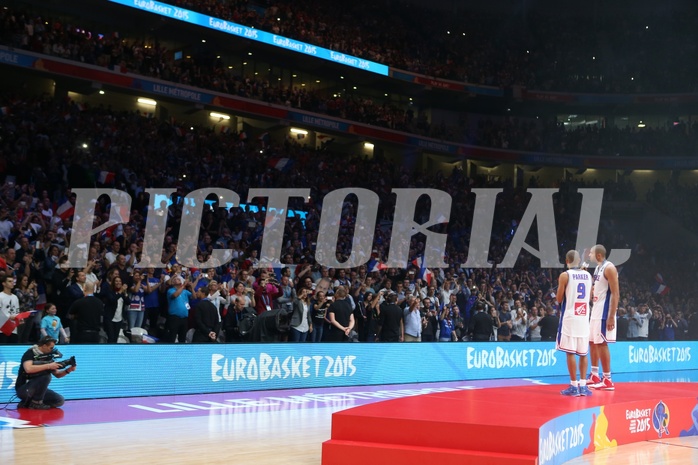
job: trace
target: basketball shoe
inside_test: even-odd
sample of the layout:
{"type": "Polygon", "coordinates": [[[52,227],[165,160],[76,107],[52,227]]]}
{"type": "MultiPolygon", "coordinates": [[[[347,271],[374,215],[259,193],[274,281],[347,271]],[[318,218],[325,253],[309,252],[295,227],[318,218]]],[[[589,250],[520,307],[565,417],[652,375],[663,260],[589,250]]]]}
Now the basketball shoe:
{"type": "Polygon", "coordinates": [[[582,396],[592,396],[593,394],[593,392],[586,386],[581,386],[577,389],[579,389],[579,395],[582,396]]]}
{"type": "Polygon", "coordinates": [[[566,396],[578,396],[580,395],[578,387],[570,385],[567,389],[561,391],[561,395],[566,396]]]}
{"type": "Polygon", "coordinates": [[[589,386],[593,389],[607,391],[614,391],[615,389],[614,383],[613,383],[611,379],[605,378],[598,383],[591,386],[589,386]]]}

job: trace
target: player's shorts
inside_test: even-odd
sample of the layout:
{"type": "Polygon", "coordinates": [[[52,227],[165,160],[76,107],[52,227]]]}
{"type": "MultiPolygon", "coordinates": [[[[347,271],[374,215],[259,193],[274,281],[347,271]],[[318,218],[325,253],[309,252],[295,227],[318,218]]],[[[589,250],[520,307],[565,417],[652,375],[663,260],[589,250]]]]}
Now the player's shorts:
{"type": "Polygon", "coordinates": [[[584,356],[588,354],[589,348],[589,339],[586,337],[577,337],[567,336],[559,334],[557,339],[556,348],[558,350],[569,353],[573,353],[580,356],[584,356]]]}
{"type": "Polygon", "coordinates": [[[598,344],[609,343],[616,343],[616,336],[617,324],[610,332],[607,328],[607,319],[597,320],[592,319],[590,322],[590,335],[589,339],[590,343],[598,344]]]}

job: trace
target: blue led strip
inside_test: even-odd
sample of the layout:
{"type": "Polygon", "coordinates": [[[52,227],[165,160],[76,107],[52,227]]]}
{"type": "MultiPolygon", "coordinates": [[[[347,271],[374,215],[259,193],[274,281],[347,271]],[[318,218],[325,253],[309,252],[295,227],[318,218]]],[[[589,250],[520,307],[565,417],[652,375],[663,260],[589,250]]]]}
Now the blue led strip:
{"type": "Polygon", "coordinates": [[[164,3],[151,0],[108,0],[111,2],[174,19],[201,26],[288,50],[319,58],[388,77],[389,71],[388,66],[324,48],[245,26],[239,24],[180,8],[164,3]]]}

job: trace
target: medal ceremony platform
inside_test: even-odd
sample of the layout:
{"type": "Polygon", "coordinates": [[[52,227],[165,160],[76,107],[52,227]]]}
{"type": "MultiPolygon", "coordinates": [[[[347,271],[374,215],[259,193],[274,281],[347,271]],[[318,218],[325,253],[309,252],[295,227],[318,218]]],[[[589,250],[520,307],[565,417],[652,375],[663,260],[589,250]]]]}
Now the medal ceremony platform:
{"type": "Polygon", "coordinates": [[[412,464],[437,463],[441,465],[512,465],[561,464],[575,457],[612,447],[659,438],[665,439],[695,435],[698,422],[698,383],[616,383],[616,391],[595,390],[591,397],[565,397],[559,393],[566,385],[539,385],[467,390],[409,397],[375,403],[334,413],[332,420],[332,438],[323,445],[323,465],[346,465],[359,463],[365,465],[393,463],[412,464]]]}
{"type": "Polygon", "coordinates": [[[77,372],[52,382],[50,387],[67,398],[63,408],[44,411],[16,408],[13,385],[24,346],[0,346],[0,403],[8,405],[0,413],[0,464],[30,465],[59,447],[67,463],[200,463],[335,465],[408,464],[607,464],[609,460],[575,462],[611,451],[618,463],[646,463],[672,465],[698,462],[698,412],[698,341],[620,342],[611,347],[615,391],[595,391],[591,397],[565,397],[559,393],[569,385],[564,354],[547,343],[290,344],[227,344],[209,345],[159,344],[73,345],[60,347],[63,354],[77,358],[77,372]],[[656,448],[627,460],[618,458],[628,444],[656,448]],[[223,442],[231,447],[224,455],[220,453],[223,442]]]}

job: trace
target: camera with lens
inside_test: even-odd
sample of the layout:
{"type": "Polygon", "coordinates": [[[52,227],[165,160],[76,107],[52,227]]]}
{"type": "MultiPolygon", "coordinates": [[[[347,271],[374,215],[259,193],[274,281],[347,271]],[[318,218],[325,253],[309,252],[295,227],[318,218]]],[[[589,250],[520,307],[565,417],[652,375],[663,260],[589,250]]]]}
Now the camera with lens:
{"type": "Polygon", "coordinates": [[[47,354],[43,354],[39,356],[35,356],[34,361],[34,365],[40,365],[52,363],[57,363],[60,369],[64,369],[72,366],[76,366],[76,360],[75,356],[71,356],[70,358],[58,361],[55,359],[63,357],[63,354],[57,350],[54,350],[47,354]]]}
{"type": "Polygon", "coordinates": [[[71,356],[70,358],[56,362],[59,366],[60,369],[64,369],[70,367],[75,367],[76,365],[76,360],[75,356],[71,356]]]}

